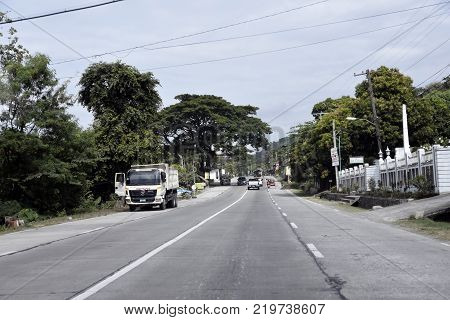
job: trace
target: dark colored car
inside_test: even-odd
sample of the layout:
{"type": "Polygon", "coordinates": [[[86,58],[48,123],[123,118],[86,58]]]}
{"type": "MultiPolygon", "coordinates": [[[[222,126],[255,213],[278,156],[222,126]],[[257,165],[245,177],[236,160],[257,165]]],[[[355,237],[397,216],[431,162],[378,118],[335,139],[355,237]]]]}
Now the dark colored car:
{"type": "Polygon", "coordinates": [[[242,186],[240,185],[245,185],[247,184],[247,180],[246,177],[242,177],[244,176],[240,177],[239,177],[237,181],[237,185],[242,186]]]}
{"type": "Polygon", "coordinates": [[[222,186],[227,185],[231,185],[231,179],[227,176],[222,176],[220,180],[220,183],[222,186]]]}

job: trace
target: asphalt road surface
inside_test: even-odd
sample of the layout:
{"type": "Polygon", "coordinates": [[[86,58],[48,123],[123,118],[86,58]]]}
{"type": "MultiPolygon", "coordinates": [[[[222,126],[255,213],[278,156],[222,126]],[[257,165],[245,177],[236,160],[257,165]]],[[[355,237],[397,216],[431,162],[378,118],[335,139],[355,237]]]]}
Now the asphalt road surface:
{"type": "Polygon", "coordinates": [[[294,196],[287,191],[275,189],[248,190],[244,187],[231,186],[227,191],[213,199],[159,214],[151,214],[146,218],[40,246],[21,252],[0,257],[0,299],[448,299],[450,295],[450,247],[444,243],[405,231],[386,224],[375,222],[306,201],[294,196]]]}

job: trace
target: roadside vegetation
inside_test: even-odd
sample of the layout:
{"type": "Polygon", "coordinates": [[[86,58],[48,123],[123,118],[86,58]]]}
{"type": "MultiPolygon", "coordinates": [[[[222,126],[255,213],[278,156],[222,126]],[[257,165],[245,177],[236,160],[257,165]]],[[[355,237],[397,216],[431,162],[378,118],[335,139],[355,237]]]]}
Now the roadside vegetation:
{"type": "MultiPolygon", "coordinates": [[[[257,117],[257,107],[234,105],[220,96],[183,94],[176,97],[177,103],[163,109],[158,90],[160,83],[151,72],[141,72],[134,67],[121,62],[91,64],[84,72],[78,84],[80,89],[78,95],[70,95],[67,90],[68,83],[60,81],[51,66],[51,59],[44,54],[30,52],[21,45],[14,29],[10,27],[0,37],[0,226],[39,225],[44,221],[63,221],[114,209],[117,202],[114,192],[113,180],[115,172],[126,172],[132,164],[141,164],[166,162],[177,166],[180,172],[180,185],[188,187],[209,168],[226,167],[236,172],[245,168],[253,159],[248,150],[264,148],[268,145],[267,136],[271,131],[270,126],[257,117]],[[83,130],[68,110],[77,102],[93,114],[95,122],[88,128],[83,130]],[[220,150],[223,156],[219,158],[215,152],[220,150]]],[[[0,14],[0,22],[6,19],[6,15],[0,14]]]]}
{"type": "Polygon", "coordinates": [[[400,226],[415,232],[430,236],[441,240],[450,241],[450,210],[447,213],[439,215],[438,217],[430,218],[426,218],[416,219],[413,217],[395,222],[400,226]]]}
{"type": "MultiPolygon", "coordinates": [[[[370,99],[368,92],[368,82],[364,80],[355,86],[355,97],[345,96],[338,98],[328,98],[314,105],[311,114],[315,119],[295,126],[288,135],[275,142],[271,143],[267,151],[260,152],[256,157],[261,167],[285,178],[284,168],[290,165],[292,182],[299,183],[299,187],[312,194],[329,189],[334,185],[335,175],[330,156],[330,149],[333,145],[332,128],[332,121],[335,120],[337,132],[340,138],[341,159],[343,168],[349,167],[349,156],[363,156],[366,163],[372,164],[378,157],[377,143],[374,126],[362,120],[348,121],[347,116],[373,121],[370,99]]],[[[424,87],[414,87],[412,79],[395,68],[382,66],[371,72],[374,93],[377,105],[377,114],[380,119],[381,139],[382,145],[393,150],[402,144],[402,104],[406,104],[408,109],[408,123],[411,146],[430,148],[433,144],[448,145],[450,136],[450,76],[424,87]]],[[[426,181],[414,181],[410,185],[418,188],[417,197],[429,196],[430,182],[426,181]]],[[[384,196],[392,196],[381,190],[384,196]]],[[[349,192],[358,190],[345,190],[349,192]]],[[[391,156],[395,156],[392,151],[391,156]]]]}

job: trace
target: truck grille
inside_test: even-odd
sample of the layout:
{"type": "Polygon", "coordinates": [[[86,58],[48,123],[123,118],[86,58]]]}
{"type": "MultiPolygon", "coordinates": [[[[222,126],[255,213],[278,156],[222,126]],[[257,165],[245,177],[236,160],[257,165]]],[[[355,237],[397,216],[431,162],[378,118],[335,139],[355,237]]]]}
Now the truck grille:
{"type": "Polygon", "coordinates": [[[156,195],[156,190],[146,190],[143,189],[139,190],[131,190],[129,191],[130,195],[130,197],[135,198],[147,198],[149,197],[154,198],[156,195]]]}

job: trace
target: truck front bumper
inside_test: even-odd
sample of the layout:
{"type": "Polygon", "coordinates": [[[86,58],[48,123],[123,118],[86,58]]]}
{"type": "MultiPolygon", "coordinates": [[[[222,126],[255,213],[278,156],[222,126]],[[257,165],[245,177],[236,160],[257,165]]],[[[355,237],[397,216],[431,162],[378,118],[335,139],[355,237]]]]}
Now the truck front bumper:
{"type": "Polygon", "coordinates": [[[163,197],[159,196],[155,196],[157,197],[150,197],[152,198],[146,197],[141,197],[137,198],[133,197],[134,198],[128,197],[126,197],[126,204],[131,205],[158,205],[162,203],[163,201],[163,197]]]}

